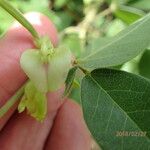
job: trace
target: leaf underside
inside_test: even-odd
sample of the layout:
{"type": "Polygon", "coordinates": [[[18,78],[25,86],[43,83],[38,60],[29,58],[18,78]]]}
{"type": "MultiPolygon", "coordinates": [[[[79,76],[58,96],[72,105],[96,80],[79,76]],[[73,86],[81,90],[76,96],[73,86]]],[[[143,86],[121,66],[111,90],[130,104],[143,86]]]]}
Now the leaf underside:
{"type": "Polygon", "coordinates": [[[78,59],[78,62],[81,66],[91,70],[92,69],[107,67],[119,65],[127,61],[128,61],[136,56],[140,53],[144,51],[148,46],[150,42],[149,40],[150,38],[150,13],[144,17],[131,25],[121,32],[112,38],[112,40],[108,40],[105,44],[94,50],[93,52],[82,58],[78,59]]]}

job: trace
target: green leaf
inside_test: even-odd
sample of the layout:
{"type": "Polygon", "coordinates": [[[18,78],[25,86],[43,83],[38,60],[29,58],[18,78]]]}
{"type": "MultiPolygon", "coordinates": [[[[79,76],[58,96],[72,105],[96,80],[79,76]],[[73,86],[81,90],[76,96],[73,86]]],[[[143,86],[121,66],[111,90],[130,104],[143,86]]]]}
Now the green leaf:
{"type": "Polygon", "coordinates": [[[139,62],[141,58],[142,54],[139,55],[133,59],[129,61],[128,62],[123,64],[121,68],[121,70],[125,71],[139,75],[139,62]]]}
{"type": "Polygon", "coordinates": [[[25,93],[20,102],[18,106],[18,109],[20,113],[24,111],[26,108],[28,112],[32,117],[33,117],[40,121],[41,121],[45,118],[47,111],[47,99],[45,93],[43,95],[43,93],[38,91],[32,82],[30,82],[32,81],[28,82],[25,88],[25,93]]]}
{"type": "Polygon", "coordinates": [[[90,75],[86,75],[82,81],[81,92],[81,98],[84,116],[87,124],[93,136],[101,146],[103,150],[133,150],[137,148],[140,150],[148,150],[150,145],[150,118],[149,120],[150,112],[150,82],[144,78],[136,75],[121,71],[114,70],[110,69],[99,69],[92,71],[90,75]],[[123,134],[121,135],[117,133],[123,134]]]}
{"type": "Polygon", "coordinates": [[[70,50],[67,49],[63,47],[59,47],[55,49],[55,52],[51,58],[50,58],[48,66],[48,87],[49,91],[54,91],[60,88],[64,84],[67,77],[68,72],[71,67],[72,55],[70,51],[70,50]]]}
{"type": "Polygon", "coordinates": [[[131,2],[129,2],[129,5],[132,7],[136,7],[136,8],[145,10],[149,11],[150,9],[150,1],[148,0],[131,0],[131,2]]]}
{"type": "Polygon", "coordinates": [[[144,12],[135,8],[134,8],[127,6],[119,6],[119,8],[115,11],[115,15],[123,21],[128,24],[130,24],[142,17],[144,16],[144,12]]]}
{"type": "Polygon", "coordinates": [[[21,66],[24,71],[30,79],[34,84],[38,90],[44,93],[47,92],[48,88],[47,83],[47,77],[45,69],[46,68],[43,63],[42,61],[40,52],[37,50],[33,50],[32,49],[25,51],[22,55],[20,61],[21,66]]]}
{"type": "Polygon", "coordinates": [[[70,91],[72,87],[74,80],[77,68],[78,67],[74,67],[69,70],[67,78],[65,82],[66,83],[66,87],[65,90],[64,95],[67,95],[70,91]]]}
{"type": "Polygon", "coordinates": [[[84,50],[84,52],[81,57],[83,58],[91,54],[97,49],[103,48],[105,45],[109,43],[112,39],[111,37],[99,37],[101,38],[97,38],[93,39],[93,38],[89,40],[87,45],[84,50]]]}
{"type": "Polygon", "coordinates": [[[139,69],[138,67],[139,71],[139,72],[141,75],[150,79],[150,50],[146,50],[148,51],[145,51],[141,58],[140,62],[139,63],[139,69]]]}
{"type": "Polygon", "coordinates": [[[96,50],[94,50],[94,52],[87,56],[83,58],[78,59],[78,63],[83,67],[90,69],[106,67],[119,65],[133,58],[143,51],[149,45],[150,41],[150,14],[147,15],[130,26],[118,34],[108,43],[102,47],[96,50]]]}

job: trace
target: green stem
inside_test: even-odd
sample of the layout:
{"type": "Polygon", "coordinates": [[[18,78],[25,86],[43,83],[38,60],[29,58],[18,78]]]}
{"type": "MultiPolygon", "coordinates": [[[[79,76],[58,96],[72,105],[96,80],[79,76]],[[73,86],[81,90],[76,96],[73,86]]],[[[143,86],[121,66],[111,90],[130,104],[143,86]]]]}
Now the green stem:
{"type": "Polygon", "coordinates": [[[82,68],[82,67],[78,65],[77,67],[86,75],[91,73],[90,72],[84,68],[82,68]]]}
{"type": "Polygon", "coordinates": [[[3,105],[0,109],[0,118],[4,116],[5,114],[5,112],[6,114],[8,110],[18,101],[19,101],[24,92],[24,89],[25,85],[23,85],[15,94],[15,95],[10,98],[6,103],[6,104],[3,105]]]}
{"type": "Polygon", "coordinates": [[[31,33],[33,37],[37,40],[39,39],[39,35],[38,34],[34,28],[28,21],[22,14],[20,14],[22,13],[17,10],[5,0],[0,0],[0,6],[5,10],[11,15],[20,23],[31,33]]]}

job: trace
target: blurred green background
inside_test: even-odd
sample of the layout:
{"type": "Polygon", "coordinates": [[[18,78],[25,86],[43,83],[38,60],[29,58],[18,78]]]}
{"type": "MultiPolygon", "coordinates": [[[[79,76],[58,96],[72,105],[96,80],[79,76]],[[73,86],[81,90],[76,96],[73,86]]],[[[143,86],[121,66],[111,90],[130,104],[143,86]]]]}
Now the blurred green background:
{"type": "MultiPolygon", "coordinates": [[[[60,43],[66,45],[73,52],[76,57],[80,57],[84,51],[85,52],[88,48],[88,52],[93,50],[97,48],[101,45],[105,45],[105,41],[110,39],[119,32],[131,24],[145,15],[150,12],[150,0],[8,0],[14,7],[18,9],[23,13],[31,11],[36,11],[41,12],[48,16],[52,20],[59,32],[60,43]]],[[[145,77],[150,78],[150,47],[148,47],[146,51],[138,56],[132,60],[120,66],[116,66],[116,68],[139,74],[145,77]]],[[[7,30],[14,20],[13,18],[2,9],[0,7],[0,35],[2,36],[7,30]]],[[[77,78],[73,88],[73,90],[70,96],[79,102],[80,100],[80,86],[76,83],[79,82],[82,76],[82,72],[78,72],[77,78]]]]}

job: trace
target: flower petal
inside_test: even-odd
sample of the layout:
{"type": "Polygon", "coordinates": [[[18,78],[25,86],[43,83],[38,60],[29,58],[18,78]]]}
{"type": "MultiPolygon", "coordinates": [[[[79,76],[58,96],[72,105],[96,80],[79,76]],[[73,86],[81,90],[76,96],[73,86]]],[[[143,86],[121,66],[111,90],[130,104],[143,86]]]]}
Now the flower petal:
{"type": "Polygon", "coordinates": [[[22,55],[20,61],[21,66],[24,71],[30,79],[34,84],[38,90],[44,93],[47,92],[48,87],[47,84],[47,77],[45,67],[41,59],[41,57],[40,52],[32,49],[25,51],[22,55]]]}
{"type": "Polygon", "coordinates": [[[60,47],[55,49],[55,52],[52,57],[49,61],[48,68],[48,87],[49,91],[54,91],[60,88],[64,83],[66,79],[68,72],[71,67],[72,54],[71,54],[70,50],[67,49],[63,47],[60,47]]]}

